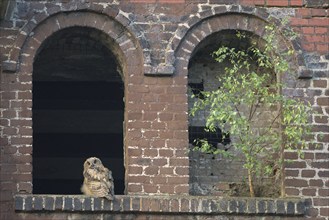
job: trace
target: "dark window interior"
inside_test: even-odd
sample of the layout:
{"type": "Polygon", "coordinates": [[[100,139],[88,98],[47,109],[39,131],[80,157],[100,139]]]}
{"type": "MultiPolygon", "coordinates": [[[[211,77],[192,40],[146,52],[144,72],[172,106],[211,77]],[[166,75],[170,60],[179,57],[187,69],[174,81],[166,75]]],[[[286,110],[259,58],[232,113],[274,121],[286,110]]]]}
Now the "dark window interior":
{"type": "Polygon", "coordinates": [[[112,170],[115,186],[115,194],[124,194],[124,163],[123,158],[124,88],[123,82],[119,73],[116,58],[109,49],[105,47],[95,37],[98,33],[94,30],[79,28],[73,28],[54,34],[43,46],[34,62],[33,81],[33,193],[40,194],[81,194],[80,189],[83,182],[83,164],[86,159],[93,156],[100,158],[106,167],[112,170]]]}
{"type": "Polygon", "coordinates": [[[189,126],[189,143],[195,146],[196,145],[195,141],[199,139],[206,139],[213,147],[217,147],[218,144],[221,144],[226,145],[230,143],[230,138],[228,134],[227,135],[223,135],[222,131],[219,128],[215,131],[214,132],[208,131],[205,130],[205,127],[199,126],[189,126]]]}
{"type": "Polygon", "coordinates": [[[203,81],[200,83],[188,83],[188,85],[192,90],[193,95],[197,98],[204,99],[204,94],[203,96],[202,91],[204,91],[204,88],[203,81]]]}

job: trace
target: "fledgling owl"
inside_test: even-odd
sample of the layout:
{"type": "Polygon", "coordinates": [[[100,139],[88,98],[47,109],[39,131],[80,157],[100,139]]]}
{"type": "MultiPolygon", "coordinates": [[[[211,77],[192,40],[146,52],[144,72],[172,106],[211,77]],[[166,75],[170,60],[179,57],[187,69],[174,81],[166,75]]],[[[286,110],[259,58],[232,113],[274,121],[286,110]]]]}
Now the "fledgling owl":
{"type": "Polygon", "coordinates": [[[113,200],[114,190],[114,184],[113,180],[112,173],[110,170],[103,166],[103,165],[100,159],[95,157],[89,157],[84,163],[84,172],[83,170],[84,181],[81,190],[85,195],[97,197],[104,197],[110,200],[113,200]]]}

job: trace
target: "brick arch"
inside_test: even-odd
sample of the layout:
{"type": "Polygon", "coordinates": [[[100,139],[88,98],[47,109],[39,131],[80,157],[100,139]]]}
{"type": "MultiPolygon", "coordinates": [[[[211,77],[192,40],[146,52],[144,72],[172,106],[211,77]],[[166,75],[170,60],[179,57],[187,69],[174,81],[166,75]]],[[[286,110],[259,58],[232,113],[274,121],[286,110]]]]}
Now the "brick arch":
{"type": "MultiPolygon", "coordinates": [[[[95,30],[100,38],[102,44],[108,48],[115,55],[122,70],[125,98],[129,99],[131,95],[128,88],[131,80],[139,75],[143,74],[143,52],[138,40],[134,38],[133,34],[125,27],[120,23],[113,19],[105,15],[87,11],[74,11],[76,12],[57,13],[49,17],[33,28],[22,44],[22,48],[19,49],[20,55],[16,57],[19,63],[16,77],[19,83],[24,84],[24,90],[32,91],[32,80],[33,64],[35,59],[43,47],[52,36],[60,31],[68,30],[73,27],[85,28],[88,31],[95,30]],[[107,42],[109,39],[112,43],[112,46],[107,42]]],[[[32,93],[30,92],[23,101],[27,103],[28,110],[26,110],[28,117],[26,127],[32,129],[31,111],[32,105],[32,93]]],[[[32,142],[32,136],[30,136],[26,139],[26,143],[31,144],[32,142]]],[[[124,143],[125,144],[127,138],[129,138],[129,134],[126,132],[124,143]]],[[[125,133],[127,129],[127,124],[123,128],[125,133]]],[[[28,189],[29,193],[32,193],[32,188],[28,189]]],[[[127,117],[127,112],[125,112],[123,117],[127,117]]],[[[32,181],[32,177],[27,181],[32,181]]],[[[127,163],[126,159],[123,163],[127,163]]]]}
{"type": "Polygon", "coordinates": [[[274,22],[280,24],[280,21],[279,21],[273,17],[272,18],[266,8],[259,8],[250,6],[236,5],[224,6],[226,5],[214,5],[193,15],[192,15],[185,20],[183,25],[178,28],[168,47],[174,50],[177,48],[180,43],[181,39],[185,36],[187,32],[199,23],[208,19],[212,19],[218,16],[232,14],[238,14],[248,16],[254,16],[262,20],[266,21],[271,19],[273,23],[274,22]]]}
{"type": "MultiPolygon", "coordinates": [[[[265,28],[269,21],[251,14],[245,13],[224,13],[222,14],[209,16],[199,21],[194,21],[193,25],[190,29],[182,28],[187,30],[179,32],[182,39],[180,41],[174,42],[172,49],[175,53],[176,60],[175,65],[177,74],[186,78],[190,77],[189,74],[189,63],[194,54],[203,43],[208,40],[210,36],[217,36],[223,32],[233,30],[245,31],[261,38],[265,35],[265,28]]],[[[282,44],[278,51],[284,51],[290,48],[294,48],[294,45],[282,36],[279,29],[277,37],[282,44]]],[[[289,61],[293,68],[298,69],[297,57],[293,57],[289,61]]],[[[190,185],[193,191],[193,179],[197,178],[191,171],[192,181],[190,181],[190,185]]],[[[191,163],[191,170],[192,170],[199,165],[191,163]]],[[[190,122],[188,119],[187,122],[190,127],[190,122]]],[[[189,103],[189,101],[186,97],[186,101],[189,103]]],[[[193,161],[194,158],[190,159],[193,161]]]]}
{"type": "MultiPolygon", "coordinates": [[[[19,32],[10,52],[8,58],[4,63],[4,71],[12,72],[16,72],[20,71],[21,63],[25,56],[30,53],[42,42],[54,32],[64,28],[72,26],[91,27],[102,31],[115,39],[118,44],[122,44],[122,50],[129,50],[125,47],[133,46],[136,50],[137,47],[139,54],[142,50],[147,51],[149,46],[143,35],[141,30],[136,26],[116,8],[110,7],[108,6],[104,8],[93,4],[76,4],[74,5],[67,3],[62,8],[58,7],[50,8],[49,11],[38,14],[29,19],[19,32]],[[112,34],[110,25],[122,28],[119,30],[115,30],[112,34]],[[126,45],[128,38],[131,45],[126,45]],[[75,11],[69,11],[73,9],[75,11]]],[[[142,58],[141,62],[145,62],[145,66],[149,65],[150,59],[148,53],[143,52],[136,57],[142,58]]]]}
{"type": "Polygon", "coordinates": [[[113,39],[118,49],[116,54],[121,62],[122,67],[127,67],[132,65],[137,66],[142,66],[143,60],[139,43],[127,29],[115,20],[112,19],[107,16],[90,12],[71,12],[67,13],[60,13],[50,17],[44,21],[34,29],[26,39],[20,52],[19,63],[20,67],[19,71],[25,71],[25,67],[29,71],[31,71],[30,66],[33,62],[38,50],[44,41],[54,33],[61,30],[72,27],[77,27],[75,26],[90,28],[98,30],[111,39],[113,39]],[[125,61],[129,58],[129,63],[125,61]]]}
{"type": "MultiPolygon", "coordinates": [[[[265,20],[269,17],[269,13],[263,8],[258,8],[249,6],[237,5],[226,6],[224,5],[213,5],[202,10],[195,14],[190,15],[188,18],[179,25],[174,35],[169,42],[166,50],[165,63],[161,66],[165,66],[170,69],[175,70],[174,63],[177,57],[176,55],[178,50],[181,43],[184,42],[184,38],[193,28],[197,26],[201,23],[209,19],[213,19],[219,16],[224,15],[231,13],[239,13],[247,15],[251,15],[254,14],[259,17],[265,20]]],[[[171,74],[174,72],[172,70],[171,74]]]]}
{"type": "Polygon", "coordinates": [[[266,24],[270,22],[277,24],[279,29],[278,36],[281,42],[285,42],[281,49],[283,51],[293,47],[297,56],[292,58],[291,63],[296,69],[298,71],[299,77],[303,77],[307,78],[309,77],[305,71],[306,67],[305,62],[302,56],[302,52],[298,38],[290,41],[284,37],[280,32],[284,28],[279,20],[270,17],[266,11],[258,9],[254,9],[248,12],[239,12],[243,6],[239,6],[229,8],[225,6],[214,7],[221,11],[219,14],[215,14],[217,10],[210,10],[203,13],[199,13],[199,15],[190,17],[190,20],[188,21],[178,29],[168,46],[167,50],[172,52],[175,59],[167,60],[166,59],[167,65],[175,65],[178,70],[177,72],[185,72],[187,76],[187,66],[195,48],[206,38],[214,33],[226,30],[238,30],[251,32],[257,36],[262,37],[264,33],[266,24]],[[176,64],[171,60],[176,60],[176,64]]]}

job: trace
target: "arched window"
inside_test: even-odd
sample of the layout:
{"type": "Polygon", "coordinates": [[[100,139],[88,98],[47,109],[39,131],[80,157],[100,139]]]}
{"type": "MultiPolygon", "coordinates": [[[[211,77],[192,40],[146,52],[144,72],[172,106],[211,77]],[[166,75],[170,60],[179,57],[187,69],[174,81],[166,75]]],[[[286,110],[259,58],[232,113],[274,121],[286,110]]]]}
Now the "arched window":
{"type": "MultiPolygon", "coordinates": [[[[100,158],[105,166],[112,170],[115,183],[115,194],[124,194],[123,130],[124,112],[124,86],[118,61],[111,50],[103,44],[104,36],[100,31],[89,28],[73,27],[57,31],[43,43],[33,64],[33,193],[41,194],[81,194],[80,190],[83,180],[83,164],[86,159],[93,156],[100,158]]],[[[110,39],[106,39],[110,45],[110,39]]]]}
{"type": "MultiPolygon", "coordinates": [[[[244,163],[244,158],[241,152],[233,147],[235,140],[230,134],[225,134],[219,129],[215,132],[208,132],[204,129],[206,125],[207,109],[197,112],[197,115],[189,117],[189,141],[191,149],[195,145],[194,140],[199,139],[206,138],[213,146],[229,152],[234,158],[228,158],[221,155],[215,155],[203,153],[196,151],[190,151],[190,194],[195,195],[225,195],[232,192],[232,183],[242,183],[246,178],[246,171],[243,167],[244,163]]],[[[212,34],[204,39],[194,50],[189,63],[188,73],[189,109],[191,109],[196,99],[203,99],[202,91],[210,91],[222,88],[218,79],[222,76],[227,66],[231,65],[228,60],[221,63],[216,62],[211,53],[218,50],[219,47],[224,46],[238,50],[245,50],[250,47],[252,43],[257,43],[257,47],[261,48],[262,40],[251,33],[243,31],[246,36],[245,38],[238,38],[236,30],[223,30],[212,34]]],[[[262,124],[266,123],[266,117],[271,117],[271,111],[277,110],[262,109],[266,114],[261,114],[261,117],[257,118],[254,129],[261,129],[262,124]]],[[[256,62],[250,66],[256,72],[260,72],[256,62]]],[[[268,83],[274,82],[271,80],[276,80],[274,73],[272,78],[268,83]]],[[[247,111],[242,104],[241,111],[247,111]]]]}

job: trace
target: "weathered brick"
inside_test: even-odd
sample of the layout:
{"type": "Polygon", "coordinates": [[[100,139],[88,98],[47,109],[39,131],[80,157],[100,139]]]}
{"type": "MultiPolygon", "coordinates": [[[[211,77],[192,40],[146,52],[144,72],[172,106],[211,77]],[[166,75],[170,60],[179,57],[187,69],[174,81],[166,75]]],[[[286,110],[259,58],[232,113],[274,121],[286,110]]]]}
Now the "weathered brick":
{"type": "Polygon", "coordinates": [[[133,193],[136,192],[142,192],[142,185],[140,184],[136,184],[130,183],[132,184],[128,184],[128,191],[133,193]]]}
{"type": "Polygon", "coordinates": [[[299,196],[300,193],[299,189],[293,188],[286,188],[286,194],[290,196],[299,196]]]}
{"type": "Polygon", "coordinates": [[[319,196],[322,197],[328,197],[329,195],[329,189],[319,189],[318,192],[319,196]]]}
{"type": "Polygon", "coordinates": [[[170,149],[160,149],[159,152],[159,156],[162,157],[172,157],[174,155],[174,151],[170,149]]]}
{"type": "Polygon", "coordinates": [[[298,161],[300,162],[292,161],[294,162],[290,162],[286,164],[286,168],[306,168],[306,163],[303,161],[298,161]]]}
{"type": "Polygon", "coordinates": [[[121,199],[115,198],[112,200],[113,207],[113,211],[120,211],[122,209],[121,202],[122,202],[121,199]]]}
{"type": "Polygon", "coordinates": [[[264,201],[257,201],[257,208],[259,213],[265,213],[266,205],[264,201]]]}
{"type": "Polygon", "coordinates": [[[5,191],[5,190],[8,191],[6,190],[10,191],[9,190],[11,191],[16,190],[17,187],[16,184],[12,183],[7,183],[9,182],[5,183],[1,183],[1,185],[0,183],[1,189],[5,191]]]}
{"type": "Polygon", "coordinates": [[[324,124],[328,123],[328,121],[329,117],[327,116],[314,116],[314,122],[324,124]]]}
{"type": "Polygon", "coordinates": [[[167,140],[166,142],[166,146],[169,148],[179,148],[177,149],[184,148],[186,146],[186,142],[184,140],[174,139],[170,139],[172,140],[167,140]]]}
{"type": "Polygon", "coordinates": [[[307,216],[313,217],[317,217],[319,213],[318,209],[316,208],[309,208],[306,213],[307,216]]]}
{"type": "Polygon", "coordinates": [[[320,215],[325,216],[327,216],[325,217],[329,216],[329,208],[325,207],[326,208],[320,208],[320,215]]]}
{"type": "Polygon", "coordinates": [[[309,180],[309,185],[311,186],[322,187],[323,185],[323,180],[319,179],[313,179],[309,180]]]}
{"type": "MultiPolygon", "coordinates": [[[[161,188],[162,185],[159,184],[163,184],[164,184],[165,187],[165,185],[167,182],[167,177],[166,177],[162,174],[163,175],[159,174],[162,176],[157,175],[153,177],[151,177],[151,182],[154,184],[158,184],[160,185],[161,188]]],[[[162,188],[163,189],[164,187],[162,187],[162,188]]]]}
{"type": "Polygon", "coordinates": [[[183,167],[176,167],[175,172],[177,175],[188,175],[189,173],[189,169],[186,167],[187,168],[183,167]]]}
{"type": "Polygon", "coordinates": [[[316,168],[320,168],[329,169],[329,166],[328,161],[325,161],[321,162],[312,162],[312,167],[316,168]]]}
{"type": "Polygon", "coordinates": [[[299,174],[299,170],[285,170],[285,172],[286,176],[295,177],[297,177],[299,174]]]}
{"type": "Polygon", "coordinates": [[[144,169],[144,173],[147,175],[157,175],[159,172],[159,167],[157,166],[148,166],[150,167],[147,167],[144,169]]]}
{"type": "Polygon", "coordinates": [[[35,199],[34,197],[33,205],[33,209],[36,210],[42,210],[43,208],[43,198],[41,197],[36,197],[35,199]]]}
{"type": "Polygon", "coordinates": [[[285,202],[281,200],[277,200],[276,202],[277,206],[277,213],[281,214],[285,214],[286,213],[285,202]]]}
{"type": "Polygon", "coordinates": [[[314,198],[313,202],[314,206],[327,206],[329,203],[329,198],[314,198]]]}
{"type": "MultiPolygon", "coordinates": [[[[45,210],[50,210],[48,211],[53,210],[54,210],[54,203],[55,201],[53,197],[49,197],[45,198],[45,210]]],[[[78,207],[77,208],[79,211],[78,207]]]]}
{"type": "Polygon", "coordinates": [[[102,198],[94,198],[94,202],[93,207],[94,205],[94,211],[98,211],[102,210],[102,198]]]}
{"type": "Polygon", "coordinates": [[[17,171],[22,172],[20,173],[24,173],[28,172],[28,173],[32,172],[32,164],[27,164],[23,163],[25,164],[17,164],[16,167],[17,167],[17,171]]]}
{"type": "Polygon", "coordinates": [[[129,169],[129,173],[132,174],[142,174],[143,168],[140,166],[129,166],[128,169],[129,169]]]}
{"type": "Polygon", "coordinates": [[[247,208],[247,201],[245,200],[241,200],[239,201],[238,202],[238,213],[245,213],[247,208]]]}
{"type": "Polygon", "coordinates": [[[187,195],[189,191],[189,187],[188,184],[185,183],[185,184],[175,186],[175,194],[179,194],[179,195],[183,194],[187,195]]]}
{"type": "Polygon", "coordinates": [[[321,106],[329,106],[329,97],[319,97],[321,98],[317,98],[317,104],[321,106]]]}
{"type": "Polygon", "coordinates": [[[171,184],[187,184],[188,182],[188,177],[168,177],[168,183],[171,184]]]}
{"type": "Polygon", "coordinates": [[[22,164],[31,163],[32,161],[32,156],[30,155],[11,155],[10,157],[11,161],[15,162],[13,163],[22,164]]]}
{"type": "Polygon", "coordinates": [[[55,199],[55,210],[62,210],[63,206],[63,197],[61,197],[57,196],[55,199]]]}
{"type": "Polygon", "coordinates": [[[132,157],[135,156],[140,156],[142,152],[142,149],[133,149],[129,148],[128,151],[128,155],[132,157]]]}
{"type": "Polygon", "coordinates": [[[286,186],[290,187],[288,186],[303,187],[307,187],[308,185],[307,181],[302,179],[298,179],[297,178],[293,179],[289,179],[285,180],[285,181],[286,186]]]}
{"type": "Polygon", "coordinates": [[[310,177],[308,178],[313,177],[314,177],[316,173],[314,170],[302,170],[301,176],[304,177],[310,177]]]}
{"type": "Polygon", "coordinates": [[[127,181],[129,181],[129,183],[141,183],[145,184],[150,183],[150,177],[146,176],[128,176],[127,181]]]}
{"type": "Polygon", "coordinates": [[[28,197],[24,200],[25,202],[25,208],[24,206],[25,210],[32,210],[32,206],[33,208],[32,203],[33,205],[32,201],[32,197],[28,197]]]}
{"type": "Polygon", "coordinates": [[[144,157],[153,157],[151,158],[156,157],[158,156],[158,149],[144,149],[143,152],[144,157]]]}
{"type": "Polygon", "coordinates": [[[145,190],[142,190],[146,193],[157,193],[158,191],[159,186],[158,186],[151,184],[143,184],[143,189],[145,190]]]}
{"type": "Polygon", "coordinates": [[[159,185],[159,192],[161,193],[170,194],[174,194],[175,192],[175,188],[169,185],[159,185]]]}
{"type": "Polygon", "coordinates": [[[313,83],[314,88],[315,87],[322,88],[327,88],[327,81],[325,80],[314,80],[313,83]]]}
{"type": "Polygon", "coordinates": [[[318,170],[318,176],[321,177],[325,177],[329,178],[329,171],[324,171],[320,170],[319,172],[318,170]]]}
{"type": "Polygon", "coordinates": [[[170,175],[174,174],[174,168],[172,167],[160,167],[159,174],[162,175],[170,175]]]}
{"type": "Polygon", "coordinates": [[[128,211],[130,211],[130,198],[123,198],[123,205],[122,203],[123,210],[128,211]]]}
{"type": "Polygon", "coordinates": [[[19,197],[20,198],[16,198],[15,201],[15,210],[20,211],[24,210],[23,203],[24,205],[24,201],[23,198],[19,197]]]}
{"type": "Polygon", "coordinates": [[[187,166],[189,165],[189,161],[187,159],[175,158],[170,158],[169,161],[170,166],[177,166],[175,167],[180,166],[187,166]]]}

